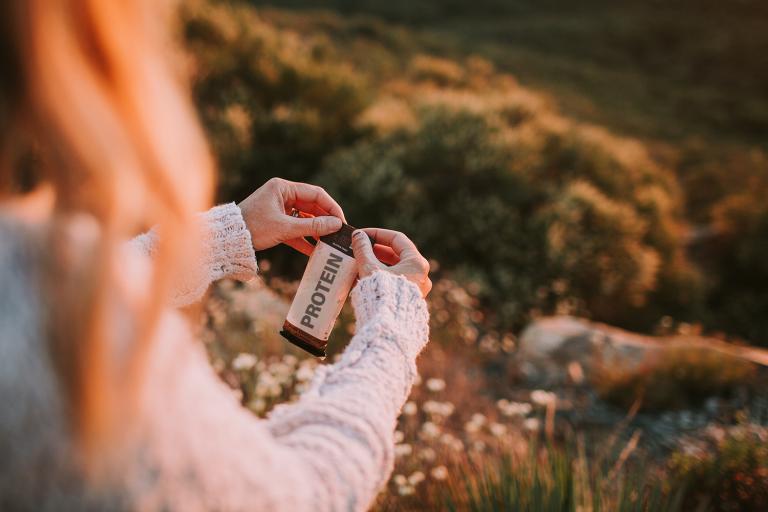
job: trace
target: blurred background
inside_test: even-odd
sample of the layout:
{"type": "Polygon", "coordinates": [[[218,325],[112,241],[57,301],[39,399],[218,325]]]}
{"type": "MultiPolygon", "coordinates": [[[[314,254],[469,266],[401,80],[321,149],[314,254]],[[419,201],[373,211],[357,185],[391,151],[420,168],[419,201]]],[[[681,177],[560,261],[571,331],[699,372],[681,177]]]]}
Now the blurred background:
{"type": "MultiPolygon", "coordinates": [[[[273,176],[323,185],[339,202],[353,226],[381,226],[406,232],[433,263],[432,342],[420,362],[422,378],[398,423],[397,467],[376,510],[768,510],[768,400],[764,395],[768,338],[768,4],[755,0],[625,0],[491,0],[287,1],[283,2],[183,0],[179,19],[197,105],[220,165],[219,201],[239,201],[273,176]]],[[[319,363],[285,343],[277,334],[306,260],[285,247],[259,255],[263,281],[242,286],[226,281],[212,290],[202,327],[216,369],[256,414],[265,415],[275,403],[295,399],[319,363]]],[[[353,329],[352,311],[344,310],[331,340],[331,353],[342,350],[353,329]]]]}

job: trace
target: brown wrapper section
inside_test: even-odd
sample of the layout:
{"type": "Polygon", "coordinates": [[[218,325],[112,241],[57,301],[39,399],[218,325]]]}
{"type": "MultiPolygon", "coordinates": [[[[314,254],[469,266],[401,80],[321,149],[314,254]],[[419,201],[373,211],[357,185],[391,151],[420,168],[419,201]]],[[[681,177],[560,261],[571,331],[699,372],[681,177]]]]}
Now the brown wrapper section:
{"type": "Polygon", "coordinates": [[[296,327],[287,321],[285,321],[280,334],[290,342],[302,349],[317,357],[325,358],[327,354],[326,355],[327,340],[321,340],[307,333],[296,327]]]}

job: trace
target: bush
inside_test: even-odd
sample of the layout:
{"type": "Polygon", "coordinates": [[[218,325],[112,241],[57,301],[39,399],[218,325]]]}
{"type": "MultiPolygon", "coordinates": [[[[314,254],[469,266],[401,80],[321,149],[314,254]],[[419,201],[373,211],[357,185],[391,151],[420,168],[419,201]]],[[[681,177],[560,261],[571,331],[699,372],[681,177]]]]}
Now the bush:
{"type": "MultiPolygon", "coordinates": [[[[532,312],[582,314],[633,329],[650,329],[664,313],[684,319],[694,311],[700,295],[696,274],[685,260],[680,239],[680,194],[670,173],[653,162],[641,144],[609,135],[605,130],[568,121],[556,113],[543,99],[519,86],[512,77],[496,72],[488,61],[472,57],[463,62],[419,54],[409,60],[379,38],[345,32],[335,17],[322,22],[343,35],[344,44],[322,35],[299,34],[265,23],[248,5],[198,1],[184,6],[184,36],[192,54],[196,100],[221,166],[220,200],[240,199],[274,175],[322,184],[343,204],[349,220],[356,225],[380,225],[409,232],[427,255],[439,261],[448,275],[477,288],[492,329],[505,330],[523,327],[532,312]],[[379,73],[361,63],[361,55],[387,55],[389,73],[379,73]],[[386,80],[398,66],[406,71],[399,78],[386,80]]],[[[287,272],[297,270],[289,263],[280,267],[287,272]]]]}
{"type": "Polygon", "coordinates": [[[768,317],[764,314],[768,309],[768,242],[768,207],[765,201],[766,189],[760,188],[746,193],[734,194],[719,203],[713,213],[716,236],[710,243],[710,255],[715,277],[708,300],[709,314],[706,322],[708,326],[721,328],[761,345],[768,346],[768,317]]]}
{"type": "MultiPolygon", "coordinates": [[[[359,225],[383,225],[409,233],[429,257],[437,259],[445,270],[480,287],[480,297],[502,329],[522,327],[532,310],[548,312],[567,306],[571,311],[626,325],[648,308],[648,298],[664,284],[673,281],[689,288],[667,287],[666,304],[676,304],[683,310],[680,298],[695,298],[692,281],[679,277],[689,271],[678,239],[678,193],[667,171],[656,167],[639,144],[618,139],[592,127],[571,124],[553,113],[540,99],[516,86],[513,80],[498,74],[476,91],[474,87],[439,87],[432,78],[427,85],[405,86],[398,88],[399,117],[410,121],[395,129],[379,117],[386,128],[373,127],[380,135],[334,153],[317,179],[343,203],[348,217],[359,225]],[[402,115],[402,108],[410,108],[410,116],[402,115]]],[[[640,327],[648,328],[659,315],[655,310],[640,327]]],[[[417,67],[427,66],[421,57],[417,67]]]]}
{"type": "Polygon", "coordinates": [[[320,166],[322,158],[336,147],[351,142],[362,134],[353,122],[367,104],[370,94],[365,79],[350,66],[339,61],[333,54],[333,48],[322,38],[303,38],[292,32],[278,29],[262,21],[252,8],[244,5],[202,2],[186,3],[182,13],[184,37],[192,56],[195,100],[219,161],[221,172],[220,197],[227,200],[241,199],[275,174],[290,179],[308,181],[320,166]]]}
{"type": "Polygon", "coordinates": [[[739,357],[719,352],[711,348],[695,346],[670,346],[652,353],[637,366],[619,365],[609,363],[601,366],[593,378],[593,385],[601,398],[618,406],[628,408],[640,399],[642,408],[646,410],[662,410],[684,408],[700,404],[708,397],[734,393],[738,388],[750,388],[755,381],[756,369],[754,364],[739,357]]]}
{"type": "Polygon", "coordinates": [[[646,227],[645,222],[632,207],[607,197],[588,182],[576,181],[567,185],[553,203],[546,216],[548,251],[548,256],[561,275],[568,276],[571,291],[586,302],[588,310],[600,318],[615,317],[623,306],[642,306],[649,292],[655,288],[660,260],[658,252],[642,242],[646,227]]]}
{"type": "Polygon", "coordinates": [[[764,429],[739,426],[721,434],[720,439],[712,446],[688,448],[677,452],[670,459],[670,481],[685,489],[684,504],[685,510],[709,510],[726,512],[768,510],[768,436],[764,429]]]}

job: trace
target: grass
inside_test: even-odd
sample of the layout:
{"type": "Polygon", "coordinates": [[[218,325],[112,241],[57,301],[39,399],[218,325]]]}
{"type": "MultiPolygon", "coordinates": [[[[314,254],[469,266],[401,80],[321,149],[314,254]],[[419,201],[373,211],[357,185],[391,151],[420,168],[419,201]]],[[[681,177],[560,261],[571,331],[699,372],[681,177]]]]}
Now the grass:
{"type": "Polygon", "coordinates": [[[587,510],[595,512],[606,511],[632,511],[651,510],[661,512],[681,510],[682,493],[680,488],[672,493],[664,490],[661,480],[636,471],[606,470],[590,472],[590,463],[584,455],[572,450],[552,446],[540,449],[534,444],[523,458],[517,458],[507,455],[479,463],[467,464],[461,472],[458,485],[448,487],[445,500],[446,509],[456,511],[488,512],[502,510],[549,512],[565,512],[587,510]]]}
{"type": "Polygon", "coordinates": [[[718,440],[710,446],[695,446],[686,451],[680,451],[672,456],[669,462],[671,479],[685,486],[684,504],[688,510],[708,509],[721,511],[764,510],[768,509],[768,449],[765,429],[746,426],[737,426],[716,436],[718,440]]]}

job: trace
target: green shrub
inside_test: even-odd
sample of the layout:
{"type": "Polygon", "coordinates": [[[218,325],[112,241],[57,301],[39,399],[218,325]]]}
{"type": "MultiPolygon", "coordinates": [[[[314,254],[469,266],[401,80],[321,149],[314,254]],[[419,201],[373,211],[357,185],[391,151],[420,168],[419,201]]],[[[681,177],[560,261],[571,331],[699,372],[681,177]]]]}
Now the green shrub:
{"type": "Polygon", "coordinates": [[[598,317],[607,318],[616,317],[617,308],[642,305],[650,291],[654,289],[661,257],[654,248],[642,242],[646,229],[646,223],[631,206],[608,197],[587,182],[576,181],[567,185],[555,199],[546,216],[548,251],[549,258],[557,267],[561,275],[568,276],[571,292],[586,301],[588,310],[598,317]]]}
{"type": "Polygon", "coordinates": [[[202,2],[186,3],[182,11],[184,38],[193,60],[195,100],[219,160],[221,173],[220,196],[226,200],[241,199],[271,177],[278,175],[289,179],[309,181],[320,165],[322,158],[337,146],[351,142],[362,134],[353,122],[368,103],[370,95],[365,79],[350,66],[338,61],[326,39],[304,37],[292,32],[278,29],[260,19],[254,10],[245,5],[202,2]]]}
{"type": "Polygon", "coordinates": [[[507,330],[525,325],[531,312],[562,312],[582,314],[635,329],[650,329],[662,314],[686,315],[698,301],[697,276],[684,258],[680,236],[679,193],[670,173],[653,162],[641,144],[612,136],[604,130],[571,122],[558,115],[543,99],[519,86],[512,77],[496,72],[490,63],[475,57],[462,62],[418,54],[408,62],[406,55],[391,55],[407,72],[388,82],[358,62],[362,53],[379,56],[390,51],[378,33],[371,37],[340,29],[338,19],[327,18],[328,29],[343,33],[352,49],[348,52],[336,40],[313,33],[297,34],[266,23],[248,5],[200,1],[184,4],[184,36],[192,55],[195,97],[221,167],[220,200],[239,200],[274,175],[322,184],[340,201],[353,225],[383,225],[408,232],[429,257],[438,260],[448,275],[477,287],[492,328],[507,330]]]}
{"type": "Polygon", "coordinates": [[[708,397],[732,393],[739,388],[747,388],[753,386],[756,375],[756,368],[754,364],[739,357],[719,352],[711,348],[692,346],[671,346],[652,353],[636,366],[622,365],[611,362],[601,366],[593,378],[593,384],[600,397],[609,402],[622,407],[630,407],[639,399],[644,410],[661,410],[683,408],[700,404],[708,397]]]}
{"type": "MultiPolygon", "coordinates": [[[[467,88],[437,87],[432,79],[428,85],[400,88],[399,102],[411,111],[410,123],[334,153],[317,179],[341,201],[349,218],[360,225],[383,225],[409,233],[428,256],[437,259],[444,269],[479,286],[481,299],[501,328],[521,327],[532,310],[556,312],[566,303],[573,313],[590,314],[602,320],[628,325],[647,308],[650,295],[671,281],[688,287],[683,290],[667,285],[666,304],[678,304],[680,297],[695,300],[694,281],[679,277],[689,271],[679,243],[678,193],[667,171],[654,165],[639,144],[614,138],[601,130],[569,123],[551,112],[540,99],[518,88],[513,82],[499,75],[481,92],[467,88]]],[[[659,312],[654,312],[641,327],[648,328],[659,312]]]]}
{"type": "Polygon", "coordinates": [[[684,500],[685,510],[709,510],[726,512],[768,510],[768,438],[764,429],[753,429],[741,426],[730,430],[713,446],[678,451],[670,459],[670,482],[686,490],[684,500]]]}
{"type": "Polygon", "coordinates": [[[713,213],[716,236],[710,243],[710,254],[714,277],[708,300],[709,312],[706,322],[708,326],[724,329],[728,332],[741,336],[757,344],[768,346],[768,318],[765,314],[768,309],[768,216],[768,206],[765,200],[765,187],[730,196],[718,204],[713,213]]]}

